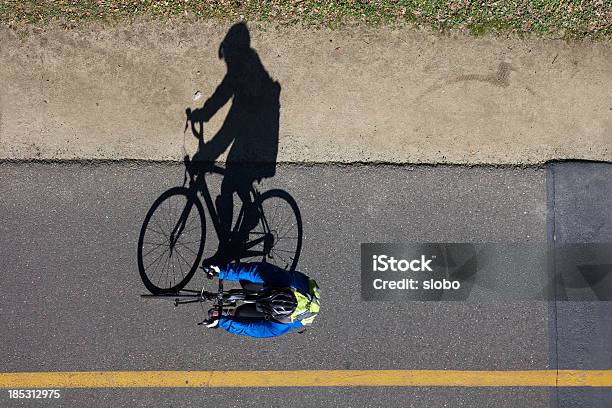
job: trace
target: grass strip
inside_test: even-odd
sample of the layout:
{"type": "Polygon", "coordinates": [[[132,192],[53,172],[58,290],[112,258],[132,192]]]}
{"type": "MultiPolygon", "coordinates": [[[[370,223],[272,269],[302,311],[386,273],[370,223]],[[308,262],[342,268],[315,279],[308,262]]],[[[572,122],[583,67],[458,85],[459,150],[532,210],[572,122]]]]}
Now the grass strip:
{"type": "Polygon", "coordinates": [[[89,21],[113,22],[144,16],[158,18],[185,16],[204,19],[212,18],[230,20],[245,19],[249,21],[273,22],[281,24],[301,24],[335,28],[348,24],[361,23],[374,26],[406,23],[410,22],[440,30],[457,29],[470,30],[474,35],[492,31],[503,33],[533,33],[566,38],[612,38],[612,0],[487,0],[483,1],[465,0],[390,0],[365,1],[361,0],[170,0],[162,1],[140,0],[0,0],[0,24],[11,27],[44,24],[53,20],[59,20],[68,27],[72,28],[89,21]]]}

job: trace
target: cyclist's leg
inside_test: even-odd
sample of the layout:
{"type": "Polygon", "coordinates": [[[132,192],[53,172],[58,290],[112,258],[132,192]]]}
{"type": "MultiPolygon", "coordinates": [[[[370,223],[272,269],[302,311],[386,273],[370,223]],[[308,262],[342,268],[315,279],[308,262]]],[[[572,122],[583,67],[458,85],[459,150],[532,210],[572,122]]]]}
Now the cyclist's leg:
{"type": "Polygon", "coordinates": [[[256,227],[259,221],[259,217],[257,212],[253,205],[253,202],[251,194],[252,182],[246,182],[238,186],[237,192],[243,204],[244,212],[244,217],[241,224],[240,229],[240,233],[248,235],[251,230],[256,227]]]}
{"type": "Polygon", "coordinates": [[[233,197],[234,193],[237,189],[236,182],[236,175],[232,172],[228,171],[224,177],[221,184],[220,194],[216,199],[215,203],[217,210],[222,232],[224,236],[220,237],[220,241],[229,242],[229,234],[231,230],[233,217],[233,204],[234,206],[233,197]]]}
{"type": "Polygon", "coordinates": [[[248,304],[244,304],[240,306],[235,310],[234,317],[244,318],[251,319],[257,319],[259,320],[264,318],[267,316],[262,312],[258,311],[255,304],[251,303],[248,304]]]}
{"type": "Polygon", "coordinates": [[[252,197],[253,183],[257,180],[252,177],[257,174],[259,164],[249,163],[251,164],[243,164],[241,171],[243,175],[237,184],[237,193],[242,202],[244,213],[239,232],[241,236],[245,241],[250,231],[256,227],[260,219],[258,211],[253,205],[253,195],[252,197]]]}
{"type": "Polygon", "coordinates": [[[239,282],[243,289],[250,292],[259,292],[263,290],[263,284],[259,283],[255,283],[245,280],[240,280],[239,282]]]}
{"type": "Polygon", "coordinates": [[[228,235],[232,232],[233,210],[233,194],[237,193],[241,201],[244,212],[239,231],[238,236],[232,237],[236,242],[245,241],[248,234],[257,224],[259,220],[258,213],[254,210],[252,205],[253,201],[251,193],[253,180],[252,176],[253,166],[247,163],[232,162],[227,164],[226,174],[222,182],[220,195],[217,198],[217,209],[223,229],[228,235]]]}

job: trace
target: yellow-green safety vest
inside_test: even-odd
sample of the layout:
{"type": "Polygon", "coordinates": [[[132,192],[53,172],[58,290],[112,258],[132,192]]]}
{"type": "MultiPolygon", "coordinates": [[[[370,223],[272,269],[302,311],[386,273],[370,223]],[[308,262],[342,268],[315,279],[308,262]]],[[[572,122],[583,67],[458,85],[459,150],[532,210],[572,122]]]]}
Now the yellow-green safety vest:
{"type": "Polygon", "coordinates": [[[297,300],[297,307],[290,317],[292,322],[299,321],[304,325],[311,325],[320,310],[320,290],[314,279],[309,279],[309,293],[307,294],[302,293],[295,289],[292,289],[297,300]]]}

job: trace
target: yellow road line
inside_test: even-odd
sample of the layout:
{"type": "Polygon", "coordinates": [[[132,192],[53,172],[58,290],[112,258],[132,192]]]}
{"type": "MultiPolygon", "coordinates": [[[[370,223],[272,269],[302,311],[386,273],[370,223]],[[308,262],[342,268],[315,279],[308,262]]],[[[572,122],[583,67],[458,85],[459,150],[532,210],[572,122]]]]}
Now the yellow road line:
{"type": "Polygon", "coordinates": [[[612,370],[571,370],[491,371],[422,370],[300,370],[296,371],[122,371],[94,372],[32,372],[0,373],[0,388],[98,388],[183,387],[349,387],[355,386],[370,387],[396,386],[403,387],[419,386],[496,387],[612,387],[612,370]]]}

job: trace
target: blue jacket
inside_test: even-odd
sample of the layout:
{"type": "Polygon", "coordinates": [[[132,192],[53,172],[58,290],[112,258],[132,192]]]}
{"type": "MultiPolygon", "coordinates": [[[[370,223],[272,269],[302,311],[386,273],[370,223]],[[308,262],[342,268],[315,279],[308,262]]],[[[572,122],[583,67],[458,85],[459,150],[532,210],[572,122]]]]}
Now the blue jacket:
{"type": "MultiPolygon", "coordinates": [[[[278,286],[294,288],[301,292],[305,293],[309,293],[309,280],[307,276],[299,272],[293,271],[288,271],[267,263],[261,262],[259,263],[243,263],[229,264],[219,272],[219,279],[236,281],[243,280],[268,286],[278,286]]],[[[242,319],[238,317],[224,316],[219,317],[219,327],[233,334],[260,338],[280,336],[292,330],[302,327],[302,323],[298,321],[286,324],[269,320],[242,319]]]]}

